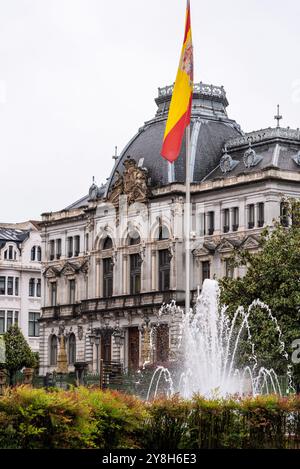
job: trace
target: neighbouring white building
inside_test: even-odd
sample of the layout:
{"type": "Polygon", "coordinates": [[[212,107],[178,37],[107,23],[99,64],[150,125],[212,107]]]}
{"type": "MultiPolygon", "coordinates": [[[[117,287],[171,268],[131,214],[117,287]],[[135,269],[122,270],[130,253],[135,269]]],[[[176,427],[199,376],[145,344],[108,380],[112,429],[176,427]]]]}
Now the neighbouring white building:
{"type": "MultiPolygon", "coordinates": [[[[172,86],[160,89],[156,102],[158,107],[155,117],[146,123],[130,141],[116,161],[109,179],[103,187],[92,185],[88,195],[60,212],[43,214],[41,225],[44,294],[40,327],[40,361],[42,374],[56,370],[59,347],[65,341],[70,372],[76,362],[87,365],[92,371],[99,371],[99,361],[118,363],[125,369],[136,369],[148,360],[159,363],[172,359],[176,350],[179,324],[175,317],[157,317],[162,303],[174,300],[180,305],[184,303],[185,274],[184,227],[185,195],[185,141],[179,159],[172,166],[159,155],[173,89],[172,86]],[[150,336],[152,340],[151,353],[149,357],[150,336]]],[[[227,114],[228,102],[224,88],[201,83],[194,86],[191,126],[191,189],[192,211],[191,289],[193,301],[205,278],[243,275],[243,269],[233,269],[228,259],[238,245],[254,251],[259,248],[258,237],[264,227],[273,225],[274,219],[290,224],[283,197],[300,197],[300,131],[286,128],[277,127],[246,133],[227,114]]]]}
{"type": "Polygon", "coordinates": [[[38,224],[37,222],[29,221],[29,222],[13,224],[0,224],[0,334],[5,333],[12,324],[18,324],[27,340],[32,350],[38,352],[39,350],[39,323],[41,303],[41,241],[38,224]]]}

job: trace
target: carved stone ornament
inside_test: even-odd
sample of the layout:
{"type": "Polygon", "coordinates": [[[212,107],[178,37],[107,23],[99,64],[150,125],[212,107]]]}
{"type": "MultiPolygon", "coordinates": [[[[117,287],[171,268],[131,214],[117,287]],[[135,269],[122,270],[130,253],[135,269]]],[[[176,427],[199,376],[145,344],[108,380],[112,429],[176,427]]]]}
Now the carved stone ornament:
{"type": "Polygon", "coordinates": [[[123,176],[117,170],[115,173],[115,180],[108,200],[117,206],[119,203],[119,199],[120,195],[127,195],[128,204],[136,202],[144,202],[148,199],[149,195],[149,190],[147,182],[148,178],[146,169],[138,167],[136,161],[129,157],[123,162],[125,169],[123,176]]]}
{"type": "Polygon", "coordinates": [[[243,159],[245,167],[248,168],[256,166],[262,159],[262,157],[260,157],[256,154],[255,150],[250,147],[251,148],[248,148],[244,154],[243,159]]]}
{"type": "Polygon", "coordinates": [[[225,174],[228,172],[232,171],[236,166],[238,163],[238,161],[233,160],[231,156],[228,154],[226,150],[225,149],[225,153],[222,157],[220,161],[220,167],[221,171],[225,174]]]}
{"type": "Polygon", "coordinates": [[[77,268],[70,263],[71,262],[66,262],[64,266],[61,271],[61,274],[67,276],[76,274],[77,268]]]}
{"type": "Polygon", "coordinates": [[[54,267],[50,266],[52,267],[48,267],[43,273],[44,277],[46,277],[48,279],[55,278],[59,276],[60,275],[60,271],[54,267]]]}
{"type": "Polygon", "coordinates": [[[294,158],[293,158],[295,162],[299,167],[300,165],[300,150],[294,158]]]}
{"type": "Polygon", "coordinates": [[[78,339],[81,340],[83,339],[83,326],[78,325],[78,339]]]}

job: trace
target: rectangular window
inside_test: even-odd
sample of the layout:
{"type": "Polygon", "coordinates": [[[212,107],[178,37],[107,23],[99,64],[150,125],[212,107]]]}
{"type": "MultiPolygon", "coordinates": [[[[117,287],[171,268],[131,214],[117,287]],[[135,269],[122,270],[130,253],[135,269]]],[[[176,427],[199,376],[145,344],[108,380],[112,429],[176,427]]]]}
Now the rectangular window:
{"type": "Polygon", "coordinates": [[[61,255],[61,251],[62,241],[61,239],[57,239],[56,242],[56,258],[59,259],[60,259],[61,255]]]}
{"type": "Polygon", "coordinates": [[[69,237],[67,238],[68,240],[68,255],[69,259],[71,257],[73,257],[73,237],[69,237]]]}
{"type": "Polygon", "coordinates": [[[57,286],[56,282],[52,282],[54,283],[51,283],[50,291],[51,299],[50,297],[51,306],[56,306],[57,302],[57,286]]]}
{"type": "Polygon", "coordinates": [[[208,235],[212,235],[214,234],[215,226],[215,213],[212,211],[211,210],[208,214],[208,235]]]}
{"type": "Polygon", "coordinates": [[[35,279],[33,278],[32,277],[29,281],[29,297],[34,297],[35,295],[35,279]]]}
{"type": "Polygon", "coordinates": [[[29,324],[28,333],[29,337],[39,337],[39,321],[40,313],[36,312],[29,312],[29,324]]]}
{"type": "Polygon", "coordinates": [[[85,236],[85,251],[88,252],[89,250],[89,236],[88,232],[85,236]]]}
{"type": "Polygon", "coordinates": [[[70,281],[69,279],[69,304],[74,304],[75,302],[75,298],[76,288],[75,279],[71,279],[70,281]]]}
{"type": "Polygon", "coordinates": [[[0,295],[5,295],[6,291],[5,292],[6,288],[6,277],[2,276],[0,276],[0,295]]]}
{"type": "Polygon", "coordinates": [[[41,279],[37,279],[36,288],[36,295],[37,297],[41,297],[41,279]]]}
{"type": "Polygon", "coordinates": [[[170,286],[170,254],[168,249],[164,250],[160,250],[159,253],[159,290],[161,291],[165,291],[169,290],[170,286]]]}
{"type": "Polygon", "coordinates": [[[19,322],[19,312],[17,311],[15,311],[14,318],[14,324],[18,326],[19,322]]]}
{"type": "Polygon", "coordinates": [[[205,279],[210,279],[210,262],[208,261],[203,261],[202,264],[202,283],[203,283],[205,279]]]}
{"type": "Polygon", "coordinates": [[[113,263],[112,258],[107,258],[103,259],[103,296],[106,297],[111,297],[113,293],[113,263]]]}
{"type": "Polygon", "coordinates": [[[11,246],[9,246],[9,260],[13,260],[13,247],[11,246]]]}
{"type": "Polygon", "coordinates": [[[141,287],[141,258],[139,254],[134,254],[130,255],[130,294],[136,294],[140,293],[141,287]]]}
{"type": "Polygon", "coordinates": [[[205,213],[201,213],[200,216],[200,236],[205,236],[206,234],[206,215],[205,213]]]}
{"type": "Polygon", "coordinates": [[[74,237],[74,255],[75,257],[79,256],[80,252],[80,235],[79,237],[78,235],[74,237]]]}
{"type": "Polygon", "coordinates": [[[224,212],[224,219],[223,232],[225,233],[229,232],[230,226],[229,227],[229,222],[230,214],[229,209],[225,209],[224,212]]]}
{"type": "Polygon", "coordinates": [[[7,311],[7,317],[6,330],[8,331],[13,324],[13,311],[9,311],[11,310],[7,311]]]}
{"type": "Polygon", "coordinates": [[[13,277],[8,277],[7,280],[7,295],[13,296],[11,295],[13,295],[14,279],[13,277]]]}
{"type": "Polygon", "coordinates": [[[232,223],[232,231],[238,231],[239,225],[239,208],[234,206],[232,214],[233,218],[232,223]]]}
{"type": "Polygon", "coordinates": [[[250,229],[254,228],[255,224],[255,219],[254,215],[255,211],[255,207],[254,204],[250,204],[249,206],[248,204],[248,228],[250,229]]]}
{"type": "Polygon", "coordinates": [[[19,279],[17,276],[15,279],[15,296],[19,296],[19,279]]]}
{"type": "Polygon", "coordinates": [[[5,311],[1,310],[0,311],[0,334],[6,333],[5,332],[5,311]]]}
{"type": "Polygon", "coordinates": [[[52,239],[49,244],[50,246],[49,245],[50,249],[50,261],[54,259],[55,243],[54,239],[53,241],[52,239]]]}
{"type": "Polygon", "coordinates": [[[258,227],[263,227],[264,225],[264,203],[259,203],[258,206],[258,227]]]}

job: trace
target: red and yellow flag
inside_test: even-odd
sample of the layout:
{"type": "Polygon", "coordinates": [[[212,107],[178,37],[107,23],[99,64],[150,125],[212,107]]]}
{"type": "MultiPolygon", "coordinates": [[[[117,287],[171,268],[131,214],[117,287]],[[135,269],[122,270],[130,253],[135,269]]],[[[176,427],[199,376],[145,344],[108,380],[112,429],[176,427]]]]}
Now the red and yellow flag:
{"type": "Polygon", "coordinates": [[[182,49],[178,71],[171,101],[161,154],[167,160],[172,163],[178,158],[181,148],[184,132],[186,128],[190,123],[193,89],[193,51],[191,25],[190,0],[187,0],[187,4],[186,21],[184,41],[182,49]]]}

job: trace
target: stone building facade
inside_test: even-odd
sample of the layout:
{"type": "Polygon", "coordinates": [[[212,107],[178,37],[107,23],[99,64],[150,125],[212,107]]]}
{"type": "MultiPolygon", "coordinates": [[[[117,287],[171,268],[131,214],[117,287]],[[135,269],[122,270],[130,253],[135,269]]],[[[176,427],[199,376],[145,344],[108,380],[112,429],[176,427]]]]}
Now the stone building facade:
{"type": "Polygon", "coordinates": [[[39,351],[39,323],[41,304],[41,292],[42,285],[41,278],[41,241],[38,223],[34,222],[25,222],[27,223],[9,224],[0,224],[0,334],[5,333],[12,324],[18,324],[33,351],[39,351]]]}
{"type": "MultiPolygon", "coordinates": [[[[161,305],[175,300],[179,306],[184,304],[185,266],[184,240],[185,186],[185,143],[178,161],[171,165],[160,157],[161,145],[173,87],[160,88],[156,100],[157,112],[154,118],[146,123],[130,141],[116,161],[110,177],[105,185],[98,187],[93,182],[88,195],[60,212],[42,214],[43,281],[44,295],[40,328],[41,373],[52,372],[57,366],[57,358],[61,337],[65,341],[70,372],[76,362],[85,363],[91,371],[99,372],[101,361],[120,363],[124,369],[135,369],[147,362],[161,363],[170,360],[175,356],[180,334],[181,312],[175,309],[161,314],[161,305]]],[[[191,131],[191,196],[192,200],[191,263],[191,292],[194,301],[205,278],[244,275],[244,269],[232,269],[229,259],[234,248],[241,246],[254,251],[258,249],[258,238],[264,226],[272,226],[275,219],[281,219],[282,223],[290,223],[285,210],[284,198],[300,196],[300,131],[278,127],[270,128],[245,134],[237,123],[227,116],[228,102],[224,88],[201,83],[194,86],[191,131]]]]}

